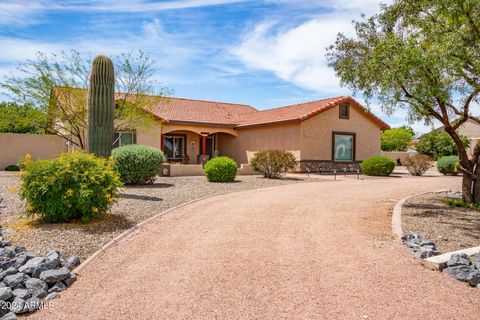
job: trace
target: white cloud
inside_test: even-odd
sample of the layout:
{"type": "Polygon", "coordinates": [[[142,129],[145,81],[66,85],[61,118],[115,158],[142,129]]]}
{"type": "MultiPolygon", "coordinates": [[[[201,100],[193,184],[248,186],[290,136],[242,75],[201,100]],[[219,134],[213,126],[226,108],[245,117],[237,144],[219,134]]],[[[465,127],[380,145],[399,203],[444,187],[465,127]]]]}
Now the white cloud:
{"type": "Polygon", "coordinates": [[[281,29],[275,32],[277,25],[271,22],[265,22],[256,26],[254,30],[248,33],[241,44],[230,51],[250,68],[271,71],[281,79],[292,82],[300,87],[322,92],[341,92],[334,73],[326,64],[325,57],[325,48],[335,41],[336,34],[328,30],[344,30],[348,28],[349,22],[330,18],[321,18],[308,21],[296,27],[286,30],[281,29]]]}
{"type": "MultiPolygon", "coordinates": [[[[154,77],[164,85],[183,84],[189,81],[201,81],[196,78],[189,78],[185,79],[185,75],[181,75],[177,72],[192,62],[197,56],[202,54],[203,48],[199,47],[189,39],[190,35],[170,33],[165,31],[159,20],[155,19],[141,23],[137,31],[129,31],[125,29],[111,28],[105,28],[101,30],[115,30],[93,34],[87,34],[77,37],[55,42],[0,36],[0,51],[0,79],[15,72],[17,63],[36,58],[36,52],[40,51],[47,54],[65,52],[75,49],[84,55],[91,55],[106,54],[111,56],[140,49],[149,54],[156,63],[157,71],[154,77]]],[[[0,91],[0,101],[3,98],[0,91]]]]}
{"type": "Polygon", "coordinates": [[[6,28],[31,26],[42,22],[42,18],[46,13],[65,12],[107,13],[149,13],[170,10],[176,10],[214,6],[232,4],[246,1],[248,0],[176,0],[166,1],[130,0],[119,0],[115,1],[107,0],[96,0],[92,1],[78,0],[67,0],[63,1],[47,0],[2,0],[0,3],[0,27],[6,28]]]}
{"type": "Polygon", "coordinates": [[[41,17],[44,10],[44,4],[39,1],[31,1],[27,3],[22,2],[18,1],[13,1],[7,0],[0,3],[0,27],[3,26],[10,27],[14,26],[19,27],[23,27],[39,23],[41,17]]]}
{"type": "Polygon", "coordinates": [[[66,44],[45,42],[34,40],[25,39],[8,37],[0,37],[0,48],[3,48],[0,51],[0,63],[12,63],[21,60],[31,59],[35,57],[35,53],[38,51],[47,52],[58,52],[67,48],[66,44]]]}
{"type": "MultiPolygon", "coordinates": [[[[351,36],[354,32],[351,20],[360,18],[360,12],[365,12],[368,16],[379,11],[379,0],[363,1],[359,0],[349,1],[345,0],[309,1],[309,6],[318,6],[324,8],[325,13],[318,15],[290,28],[283,28],[281,22],[268,20],[260,23],[244,35],[241,43],[230,50],[233,55],[251,69],[270,71],[281,79],[292,83],[300,87],[324,94],[344,94],[348,92],[345,88],[341,88],[333,70],[327,66],[326,55],[326,48],[334,42],[339,31],[351,36]]],[[[273,3],[295,4],[290,0],[266,0],[273,3]]]]}
{"type": "Polygon", "coordinates": [[[188,0],[166,1],[157,2],[136,0],[136,1],[125,0],[123,1],[92,1],[88,3],[66,4],[63,3],[52,7],[53,10],[70,11],[99,12],[126,12],[130,13],[139,12],[145,12],[160,11],[182,9],[195,8],[209,6],[222,5],[236,3],[246,1],[244,0],[188,0]]]}
{"type": "Polygon", "coordinates": [[[0,63],[8,64],[35,58],[36,52],[40,51],[46,53],[57,53],[74,49],[82,53],[90,53],[94,55],[103,53],[108,54],[117,54],[137,49],[141,49],[155,56],[159,57],[170,65],[181,62],[188,59],[195,54],[195,50],[184,43],[184,39],[180,36],[165,32],[159,20],[155,19],[149,22],[144,22],[141,26],[140,30],[136,32],[130,32],[126,30],[119,30],[119,33],[109,34],[104,33],[90,34],[84,36],[66,40],[53,42],[30,39],[25,39],[14,37],[0,36],[0,63]]]}

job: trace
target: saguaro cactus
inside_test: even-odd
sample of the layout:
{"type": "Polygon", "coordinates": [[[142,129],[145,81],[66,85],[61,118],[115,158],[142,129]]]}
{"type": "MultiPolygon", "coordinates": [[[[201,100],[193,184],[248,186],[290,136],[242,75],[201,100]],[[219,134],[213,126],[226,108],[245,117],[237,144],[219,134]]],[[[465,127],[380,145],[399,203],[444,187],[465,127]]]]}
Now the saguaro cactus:
{"type": "Polygon", "coordinates": [[[93,61],[88,90],[88,151],[100,157],[107,157],[111,155],[113,135],[114,108],[115,104],[114,97],[115,80],[113,63],[109,57],[102,55],[98,55],[93,61]]]}

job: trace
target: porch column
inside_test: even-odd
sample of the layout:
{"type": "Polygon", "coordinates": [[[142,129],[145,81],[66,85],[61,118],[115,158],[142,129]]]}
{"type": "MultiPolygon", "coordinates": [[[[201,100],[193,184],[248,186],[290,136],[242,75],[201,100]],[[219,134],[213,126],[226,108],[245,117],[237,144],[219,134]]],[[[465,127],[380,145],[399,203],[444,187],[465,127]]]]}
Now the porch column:
{"type": "Polygon", "coordinates": [[[206,137],[204,134],[202,137],[202,156],[205,156],[206,154],[206,137]]]}
{"type": "Polygon", "coordinates": [[[164,148],[164,136],[165,135],[161,134],[160,143],[160,148],[163,152],[164,148]]]}

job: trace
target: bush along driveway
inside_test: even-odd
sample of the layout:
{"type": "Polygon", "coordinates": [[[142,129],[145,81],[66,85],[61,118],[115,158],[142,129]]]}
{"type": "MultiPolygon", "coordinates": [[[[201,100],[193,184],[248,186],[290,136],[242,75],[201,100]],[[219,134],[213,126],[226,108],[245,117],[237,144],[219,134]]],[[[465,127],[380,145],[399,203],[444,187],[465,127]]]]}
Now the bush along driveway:
{"type": "Polygon", "coordinates": [[[130,319],[148,318],[165,319],[244,319],[248,318],[265,319],[287,318],[318,319],[447,319],[451,318],[476,319],[480,318],[480,297],[469,286],[441,273],[433,273],[423,268],[390,233],[391,211],[398,200],[410,194],[445,188],[459,188],[460,180],[454,177],[416,178],[405,177],[366,180],[346,179],[342,181],[290,185],[235,193],[215,197],[176,209],[145,225],[137,232],[101,254],[82,270],[74,290],[67,290],[59,300],[55,300],[55,308],[41,311],[33,315],[33,319],[111,319],[115,318],[130,319]]]}

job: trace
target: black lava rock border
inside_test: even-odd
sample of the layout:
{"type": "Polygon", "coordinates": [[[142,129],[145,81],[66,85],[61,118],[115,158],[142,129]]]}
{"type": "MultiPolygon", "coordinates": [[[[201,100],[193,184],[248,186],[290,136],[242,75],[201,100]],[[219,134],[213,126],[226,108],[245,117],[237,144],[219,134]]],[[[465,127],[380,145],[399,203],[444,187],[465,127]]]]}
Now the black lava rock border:
{"type": "Polygon", "coordinates": [[[438,251],[434,242],[430,240],[424,240],[420,235],[413,233],[409,233],[404,235],[401,239],[407,247],[407,250],[414,253],[416,258],[422,259],[426,259],[432,256],[442,254],[438,251]]]}
{"type": "MultiPolygon", "coordinates": [[[[460,254],[458,253],[452,254],[445,268],[441,271],[455,278],[460,281],[466,282],[473,287],[480,288],[480,252],[469,258],[467,254],[460,254]]],[[[413,252],[416,258],[423,259],[429,258],[429,257],[441,254],[437,249],[433,241],[423,239],[420,235],[413,233],[409,233],[404,235],[401,239],[405,245],[408,251],[413,252]]]]}
{"type": "Polygon", "coordinates": [[[29,313],[45,306],[47,301],[55,299],[60,297],[59,293],[73,284],[76,280],[77,275],[72,270],[80,264],[80,258],[77,256],[73,256],[67,259],[61,255],[59,251],[54,250],[49,252],[43,256],[38,256],[33,252],[27,251],[25,247],[17,246],[13,246],[9,240],[4,240],[2,236],[2,231],[0,228],[0,320],[9,320],[16,319],[17,314],[29,313]]]}

